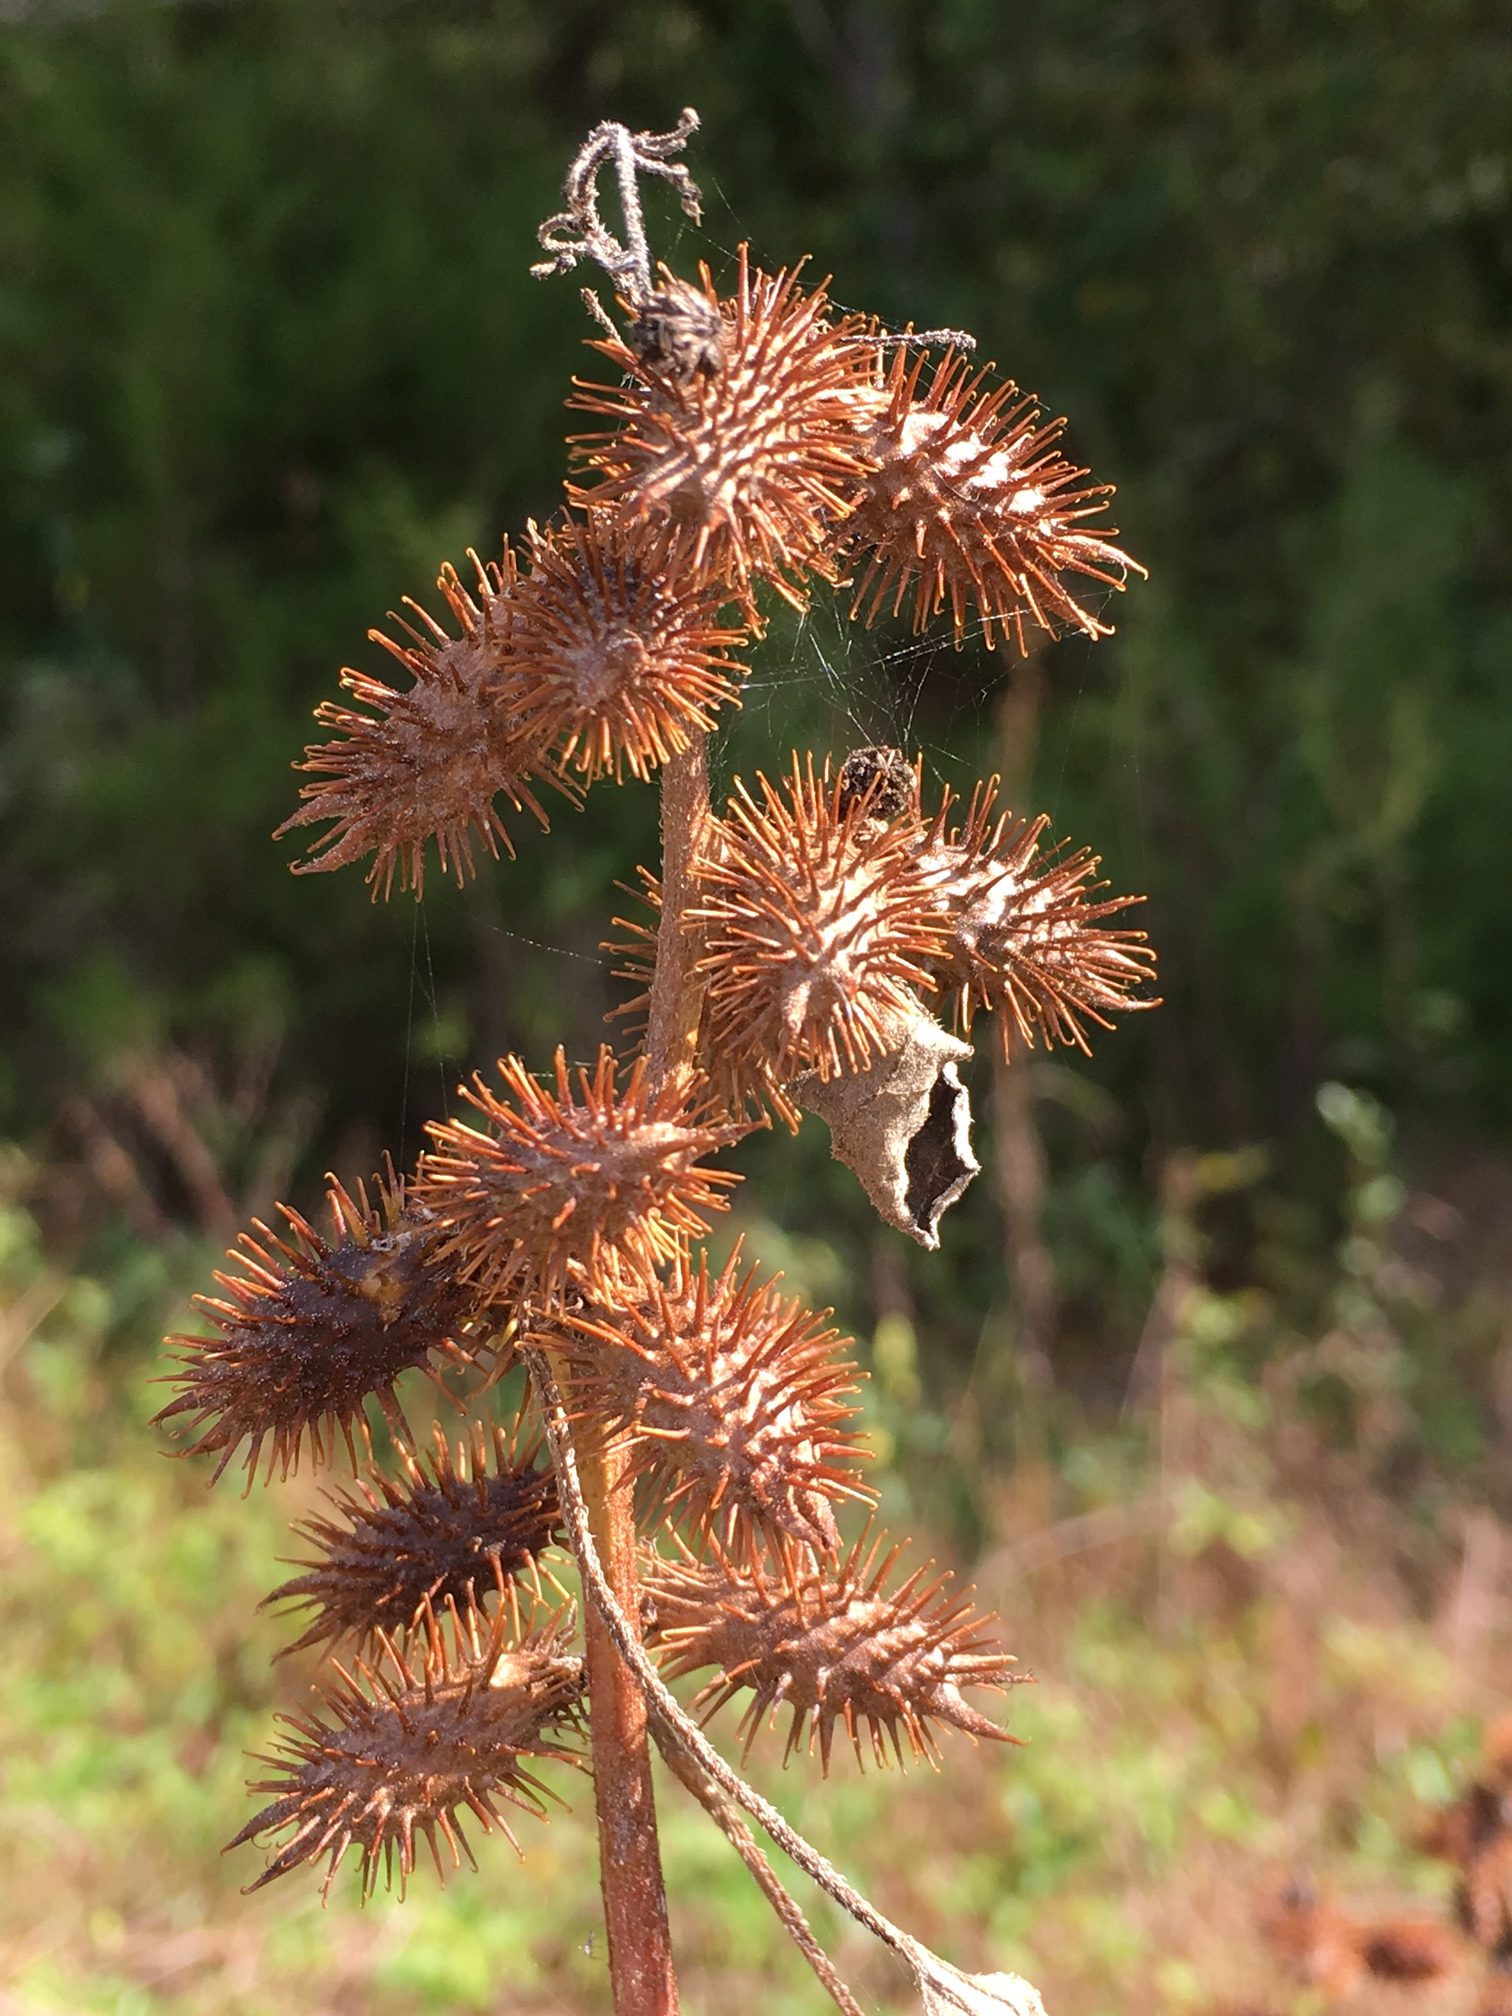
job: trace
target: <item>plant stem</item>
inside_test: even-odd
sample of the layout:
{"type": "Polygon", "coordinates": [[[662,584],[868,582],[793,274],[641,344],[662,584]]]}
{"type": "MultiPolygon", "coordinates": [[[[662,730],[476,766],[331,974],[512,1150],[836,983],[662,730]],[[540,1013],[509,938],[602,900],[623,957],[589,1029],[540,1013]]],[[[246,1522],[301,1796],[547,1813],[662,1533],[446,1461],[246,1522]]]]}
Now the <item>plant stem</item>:
{"type": "Polygon", "coordinates": [[[661,823],[662,840],[661,907],[654,976],[651,989],[646,1046],[652,1092],[658,1091],[673,1075],[690,1071],[695,1057],[701,994],[693,968],[697,948],[683,927],[682,915],[690,899],[692,858],[708,813],[709,775],[706,737],[700,734],[662,770],[661,823]]]}
{"type": "MultiPolygon", "coordinates": [[[[603,1893],[615,2016],[667,2016],[678,2008],[652,1783],[646,1700],[636,1677],[622,1659],[597,1605],[589,1603],[586,1616],[587,1666],[603,1893]]],[[[689,889],[691,856],[708,806],[706,738],[702,736],[664,768],[662,787],[662,911],[646,1043],[653,1090],[692,1065],[699,1008],[690,946],[680,920],[689,889]]],[[[639,1610],[633,1494],[622,1451],[601,1447],[583,1455],[582,1480],[592,1539],[618,1609],[633,1627],[639,1610]]]]}
{"type": "MultiPolygon", "coordinates": [[[[616,2016],[671,2016],[678,2006],[650,1768],[646,1702],[636,1679],[623,1662],[596,1607],[588,1605],[585,1626],[595,1794],[611,1986],[616,2016]]],[[[609,1583],[628,1619],[636,1618],[638,1606],[632,1493],[621,1452],[609,1448],[585,1453],[581,1477],[592,1533],[609,1583]]]]}

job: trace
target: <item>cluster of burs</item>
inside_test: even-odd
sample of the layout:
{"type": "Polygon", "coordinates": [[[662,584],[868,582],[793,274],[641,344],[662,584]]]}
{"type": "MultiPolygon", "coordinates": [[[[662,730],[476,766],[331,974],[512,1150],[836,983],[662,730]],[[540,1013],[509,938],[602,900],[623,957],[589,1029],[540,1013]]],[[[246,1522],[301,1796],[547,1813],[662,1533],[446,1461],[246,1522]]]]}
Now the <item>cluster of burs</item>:
{"type": "MultiPolygon", "coordinates": [[[[323,1657],[313,1709],[287,1719],[253,1788],[261,1807],[239,1837],[274,1843],[263,1882],[309,1861],[408,1877],[423,1839],[440,1868],[466,1850],[464,1818],[507,1833],[584,1759],[587,1707],[558,1438],[544,1434],[538,1390],[508,1427],[482,1398],[517,1364],[549,1364],[579,1456],[613,1448],[636,1493],[640,1629],[665,1678],[704,1675],[695,1711],[740,1702],[747,1746],[773,1725],[788,1754],[933,1755],[939,1729],[1003,1736],[964,1690],[1007,1688],[1016,1671],[990,1616],[874,1528],[849,1343],[742,1254],[711,1262],[702,1244],[738,1177],[721,1160],[754,1127],[819,1115],[883,1218],[928,1247],[976,1168],[962,1067],[979,1021],[1011,1057],[1040,1041],[1081,1047],[1121,1009],[1147,1005],[1153,959],[1090,855],[998,804],[995,780],[959,800],[900,750],[868,749],[831,759],[783,751],[718,813],[706,800],[703,739],[740,694],[767,600],[837,594],[855,618],[949,625],[956,641],[1026,648],[1034,632],[1104,634],[1099,610],[1135,567],[1099,522],[1109,493],[1063,455],[1060,423],[971,361],[965,339],[895,333],[834,305],[799,269],[763,273],[741,252],[728,285],[650,269],[637,216],[622,247],[603,227],[587,171],[543,237],[553,269],[593,256],[611,272],[616,311],[599,309],[604,384],[578,383],[568,405],[586,415],[561,510],[490,559],[442,569],[435,615],[413,602],[381,644],[403,683],[346,670],[289,827],[323,827],[305,871],[365,861],[375,895],[422,887],[429,849],[460,880],[478,858],[548,844],[518,828],[580,806],[593,785],[662,778],[667,851],[623,960],[636,992],[616,1051],[542,1073],[513,1055],[463,1088],[469,1119],[438,1123],[414,1173],[330,1186],[328,1230],[283,1205],[279,1226],[253,1225],[204,1308],[212,1334],[180,1338],[168,1419],[188,1450],[268,1479],[345,1454],[355,1475],[298,1527],[306,1557],[276,1595],[302,1610],[302,1647],[323,1657]],[[395,1386],[417,1372],[479,1411],[461,1443],[417,1444],[395,1386]],[[375,1461],[367,1414],[375,1398],[389,1426],[387,1468],[375,1461]]],[[[695,197],[671,152],[637,162],[695,197]]]]}

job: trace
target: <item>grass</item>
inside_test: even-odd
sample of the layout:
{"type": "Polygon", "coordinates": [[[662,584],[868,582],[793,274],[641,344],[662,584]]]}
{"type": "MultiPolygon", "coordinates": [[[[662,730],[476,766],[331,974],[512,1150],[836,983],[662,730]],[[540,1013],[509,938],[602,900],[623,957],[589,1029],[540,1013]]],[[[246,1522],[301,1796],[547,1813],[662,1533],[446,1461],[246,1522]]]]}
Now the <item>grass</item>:
{"type": "MultiPolygon", "coordinates": [[[[1257,1893],[1300,1861],[1375,1901],[1442,1898],[1445,1878],[1409,1847],[1420,1813],[1447,1796],[1508,1671],[1500,1614],[1471,1628],[1448,1572],[1413,1604],[1311,1505],[1253,1467],[1265,1430],[1205,1396],[1183,1429],[1190,1473],[1122,1504],[1128,1450],[1081,1445],[1084,1506],[1104,1494],[1100,1520],[1025,1527],[1014,1507],[1045,1502],[1031,1464],[1001,1491],[1001,1541],[980,1563],[981,1583],[1038,1684],[1015,1690],[1006,1716],[1026,1747],[946,1745],[945,1771],[861,1775],[841,1760],[828,1783],[756,1755],[757,1782],[884,1908],[960,1965],[1019,1968],[1039,1983],[1051,2012],[1199,2011],[1261,1987],[1272,2010],[1315,2008],[1277,1977],[1253,1930],[1257,1893]]],[[[535,2011],[592,2016],[609,2008],[587,1785],[559,1772],[574,1809],[545,1826],[521,1816],[522,1862],[498,1839],[478,1841],[482,1870],[360,1906],[349,1869],[324,1910],[307,1871],[249,1898],[258,1851],[219,1852],[246,1814],[244,1753],[267,1742],[274,1711],[304,1697],[311,1673],[273,1659],[288,1630],[256,1606],[279,1577],[288,1519],[315,1501],[309,1477],[240,1498],[231,1484],[209,1491],[203,1466],[165,1462],[146,1421],[157,1404],[155,1332],[172,1284],[143,1271],[128,1294],[55,1274],[23,1212],[0,1217],[0,1455],[10,1485],[0,1523],[6,1680],[0,1699],[7,1879],[0,1889],[0,1971],[24,2016],[264,2016],[264,2012],[535,2011]]],[[[800,2016],[828,2007],[722,1839],[664,1782],[665,1849],[686,2007],[800,2016]]],[[[804,1896],[818,1931],[869,2009],[913,2009],[909,1983],[821,1900],[804,1896]]]]}

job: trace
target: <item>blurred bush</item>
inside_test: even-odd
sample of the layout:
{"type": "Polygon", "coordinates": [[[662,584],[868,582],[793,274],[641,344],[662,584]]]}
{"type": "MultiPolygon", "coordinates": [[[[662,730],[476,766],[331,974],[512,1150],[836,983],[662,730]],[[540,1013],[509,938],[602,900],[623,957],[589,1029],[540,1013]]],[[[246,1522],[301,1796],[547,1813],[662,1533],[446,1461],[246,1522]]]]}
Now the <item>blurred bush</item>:
{"type": "MultiPolygon", "coordinates": [[[[1062,828],[1098,844],[1119,887],[1147,886],[1167,1006],[1105,1042],[1086,1084],[1036,1064],[1029,1119],[1049,1172],[1028,1204],[1052,1270],[1055,1374],[1094,1403],[1120,1402],[1162,1263],[1155,1193],[1175,1153],[1268,1147],[1268,1182],[1213,1214],[1211,1266],[1297,1288],[1333,1253],[1348,1152],[1313,1103],[1320,1083],[1353,1085],[1399,1118],[1404,1182],[1453,1187],[1467,1254],[1483,1244],[1478,1197],[1503,1194],[1512,953],[1497,870],[1512,749],[1507,158],[1508,40],[1478,0],[1216,6],[1201,0],[811,4],[482,0],[251,0],[237,5],[28,1],[0,24],[0,522],[9,586],[1,613],[0,1131],[38,1143],[60,1171],[42,1205],[61,1236],[227,1227],[283,1186],[412,1150],[460,1072],[508,1047],[587,1049],[617,991],[597,950],[615,880],[655,849],[652,793],[605,791],[470,889],[372,908],[353,875],[294,882],[268,832],[291,807],[309,710],[401,593],[424,594],[439,562],[553,507],[564,462],[562,403],[586,327],[574,290],[525,276],[572,141],[598,116],[656,125],[695,102],[705,228],[657,215],[656,241],[676,262],[725,264],[741,236],[772,262],[811,250],[843,302],[979,331],[986,354],[1073,418],[1072,442],[1121,486],[1117,518],[1154,578],[1118,606],[1119,638],[1045,653],[1028,710],[1005,654],[920,652],[828,613],[773,628],[742,725],[718,745],[722,774],[778,759],[796,740],[912,739],[956,783],[995,763],[1062,828]]],[[[785,1198],[772,1240],[823,1224],[848,1315],[916,1338],[934,1394],[977,1388],[950,1432],[993,1449],[1020,1317],[991,1185],[979,1184],[927,1269],[877,1242],[855,1189],[808,1143],[757,1150],[749,1195],[785,1198]]]]}

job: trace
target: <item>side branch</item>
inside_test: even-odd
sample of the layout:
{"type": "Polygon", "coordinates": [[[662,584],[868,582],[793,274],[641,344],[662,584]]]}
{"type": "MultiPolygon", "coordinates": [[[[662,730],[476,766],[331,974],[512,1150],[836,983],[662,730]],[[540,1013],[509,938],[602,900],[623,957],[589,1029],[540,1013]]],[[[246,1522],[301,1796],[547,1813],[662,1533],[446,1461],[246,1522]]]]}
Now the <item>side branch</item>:
{"type": "Polygon", "coordinates": [[[659,1720],[654,1731],[664,1762],[725,1834],[815,1975],[844,2016],[864,2016],[862,2011],[818,1942],[800,1908],[783,1885],[733,1801],[702,1771],[681,1745],[677,1732],[659,1720]]]}

